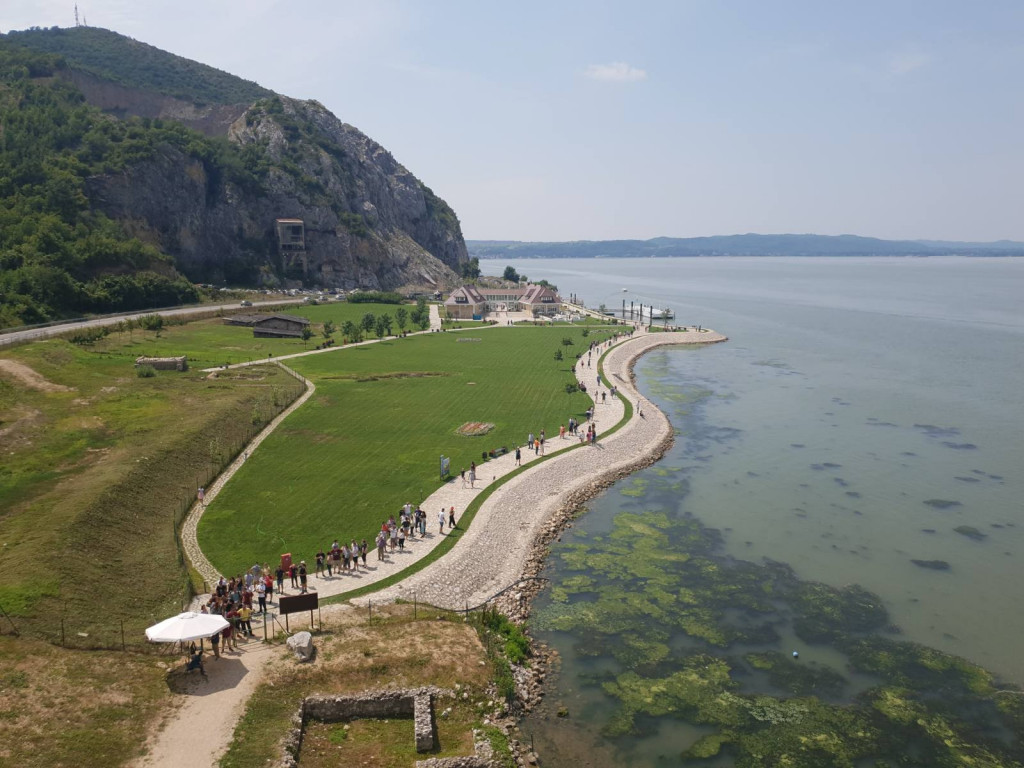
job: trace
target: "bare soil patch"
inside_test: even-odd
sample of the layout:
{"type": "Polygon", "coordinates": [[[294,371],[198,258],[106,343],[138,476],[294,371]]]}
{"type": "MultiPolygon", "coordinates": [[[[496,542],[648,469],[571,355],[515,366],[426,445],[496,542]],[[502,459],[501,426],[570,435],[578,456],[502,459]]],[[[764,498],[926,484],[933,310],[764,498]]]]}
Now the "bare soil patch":
{"type": "Polygon", "coordinates": [[[74,391],[74,388],[50,382],[27,365],[11,359],[0,359],[0,372],[15,380],[25,387],[38,391],[49,392],[63,392],[74,391]]]}

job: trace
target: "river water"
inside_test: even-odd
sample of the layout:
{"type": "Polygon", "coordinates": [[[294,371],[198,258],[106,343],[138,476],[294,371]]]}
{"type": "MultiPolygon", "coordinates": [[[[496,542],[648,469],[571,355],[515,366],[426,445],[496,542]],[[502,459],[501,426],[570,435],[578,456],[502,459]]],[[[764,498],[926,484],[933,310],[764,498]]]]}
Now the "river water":
{"type": "MultiPolygon", "coordinates": [[[[1009,681],[1024,685],[1024,656],[1019,652],[1024,626],[1024,456],[1020,447],[1024,429],[1024,260],[989,258],[689,258],[685,259],[526,260],[483,262],[484,271],[498,275],[508,263],[534,279],[546,279],[593,305],[619,309],[623,300],[674,309],[677,324],[702,324],[731,337],[729,342],[702,348],[666,348],[649,353],[637,366],[639,387],[665,411],[679,434],[673,450],[657,465],[617,484],[592,503],[564,542],[608,531],[621,512],[654,506],[689,515],[722,532],[725,553],[757,563],[765,558],[789,564],[801,578],[836,585],[859,584],[880,596],[903,637],[968,658],[1009,681]],[[950,570],[932,570],[913,564],[913,559],[947,561],[950,570]]],[[[696,733],[676,722],[629,744],[609,744],[587,723],[538,719],[526,722],[554,766],[579,760],[580,750],[565,744],[587,744],[585,764],[657,764],[659,755],[675,755],[696,733]]],[[[596,662],[575,654],[569,633],[543,632],[539,635],[561,651],[564,663],[548,699],[600,714],[602,692],[580,684],[596,662]]],[[[556,547],[547,573],[556,587],[562,577],[556,547]]],[[[799,646],[804,657],[829,662],[826,650],[799,646]]],[[[550,595],[542,593],[536,605],[542,610],[550,595]]]]}

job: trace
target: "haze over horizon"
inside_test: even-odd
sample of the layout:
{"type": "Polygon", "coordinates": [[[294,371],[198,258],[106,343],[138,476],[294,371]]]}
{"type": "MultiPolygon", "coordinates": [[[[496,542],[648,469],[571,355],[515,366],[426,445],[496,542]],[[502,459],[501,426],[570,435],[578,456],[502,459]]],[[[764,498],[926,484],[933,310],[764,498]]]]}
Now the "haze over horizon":
{"type": "MultiPolygon", "coordinates": [[[[1024,173],[1024,150],[1019,143],[1024,107],[1014,95],[1024,64],[1024,5],[1003,0],[972,6],[951,2],[866,3],[842,7],[805,2],[643,2],[624,7],[608,2],[523,3],[510,7],[454,1],[425,6],[402,0],[375,3],[255,0],[243,7],[183,1],[82,0],[77,7],[86,21],[257,82],[286,95],[314,99],[379,142],[457,210],[467,239],[549,241],[687,237],[751,232],[849,234],[900,240],[1024,241],[1019,179],[1024,173]]],[[[0,18],[2,30],[74,25],[74,0],[9,0],[0,18]]]]}

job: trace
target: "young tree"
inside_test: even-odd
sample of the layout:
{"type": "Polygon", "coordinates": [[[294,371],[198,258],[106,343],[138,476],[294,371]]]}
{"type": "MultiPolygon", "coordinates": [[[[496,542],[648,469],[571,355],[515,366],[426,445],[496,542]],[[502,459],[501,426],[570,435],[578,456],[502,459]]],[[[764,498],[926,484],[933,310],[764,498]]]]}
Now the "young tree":
{"type": "Polygon", "coordinates": [[[348,342],[352,343],[359,340],[360,329],[350,320],[348,320],[343,323],[342,330],[343,336],[348,342]]]}
{"type": "Polygon", "coordinates": [[[375,328],[377,321],[373,313],[366,313],[363,317],[361,323],[361,327],[365,332],[369,333],[375,328]]]}
{"type": "Polygon", "coordinates": [[[329,320],[327,320],[323,323],[322,334],[325,339],[330,339],[336,330],[334,323],[329,320]]]}
{"type": "Polygon", "coordinates": [[[404,333],[406,327],[409,319],[409,312],[403,307],[399,307],[396,311],[395,316],[397,324],[401,333],[404,333]]]}
{"type": "Polygon", "coordinates": [[[304,343],[304,349],[308,341],[313,335],[312,329],[308,326],[304,326],[301,332],[301,337],[304,343]]]}
{"type": "Polygon", "coordinates": [[[389,314],[385,313],[385,314],[381,316],[380,321],[384,326],[386,331],[386,335],[392,335],[392,327],[393,321],[389,314]]]}
{"type": "Polygon", "coordinates": [[[385,334],[387,329],[384,320],[384,316],[380,316],[382,317],[377,318],[375,328],[378,339],[382,339],[385,334]]]}
{"type": "Polygon", "coordinates": [[[481,272],[479,265],[479,258],[474,257],[462,265],[461,270],[462,276],[467,279],[474,279],[479,277],[481,272]]]}
{"type": "Polygon", "coordinates": [[[430,319],[428,311],[424,311],[421,315],[418,323],[421,330],[427,330],[430,325],[430,319]]]}

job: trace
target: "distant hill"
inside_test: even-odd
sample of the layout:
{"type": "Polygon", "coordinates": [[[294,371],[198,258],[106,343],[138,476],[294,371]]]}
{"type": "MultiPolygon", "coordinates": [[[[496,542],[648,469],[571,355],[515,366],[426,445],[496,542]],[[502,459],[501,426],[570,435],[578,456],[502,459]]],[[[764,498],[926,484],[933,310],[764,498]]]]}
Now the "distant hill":
{"type": "Polygon", "coordinates": [[[78,27],[70,29],[37,29],[0,35],[0,327],[47,321],[74,314],[143,309],[197,300],[196,283],[258,287],[320,287],[417,290],[451,287],[468,259],[459,222],[453,210],[381,146],[316,102],[291,99],[244,80],[106,30],[78,27]],[[276,219],[302,220],[302,245],[279,244],[276,219]]]}
{"type": "Polygon", "coordinates": [[[596,258],[722,256],[892,256],[977,255],[1024,256],[1024,243],[1001,241],[990,243],[963,243],[940,241],[896,241],[850,235],[828,236],[809,234],[744,234],[689,238],[674,238],[662,237],[645,240],[576,241],[564,242],[534,242],[469,240],[466,245],[472,257],[483,259],[536,258],[596,258]]]}

